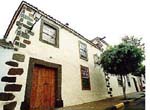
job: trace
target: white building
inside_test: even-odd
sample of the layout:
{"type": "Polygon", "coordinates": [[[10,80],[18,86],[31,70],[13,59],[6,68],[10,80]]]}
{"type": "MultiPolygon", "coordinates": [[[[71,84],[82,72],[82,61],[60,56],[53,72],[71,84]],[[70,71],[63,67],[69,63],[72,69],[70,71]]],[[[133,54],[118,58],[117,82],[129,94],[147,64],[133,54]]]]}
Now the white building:
{"type": "MultiPolygon", "coordinates": [[[[59,21],[39,10],[35,7],[25,2],[22,2],[17,10],[14,15],[3,39],[0,40],[0,80],[1,78],[0,87],[0,109],[3,110],[9,109],[22,110],[31,110],[35,109],[42,110],[48,110],[52,107],[61,107],[75,105],[93,101],[95,101],[114,96],[122,95],[122,89],[119,85],[116,77],[109,76],[103,73],[102,69],[95,63],[95,55],[101,55],[101,50],[91,41],[87,39],[74,30],[63,24],[59,21]]],[[[130,81],[128,81],[129,87],[127,87],[127,93],[134,92],[139,89],[138,84],[136,89],[134,83],[137,79],[132,76],[128,76],[130,81]]]]}

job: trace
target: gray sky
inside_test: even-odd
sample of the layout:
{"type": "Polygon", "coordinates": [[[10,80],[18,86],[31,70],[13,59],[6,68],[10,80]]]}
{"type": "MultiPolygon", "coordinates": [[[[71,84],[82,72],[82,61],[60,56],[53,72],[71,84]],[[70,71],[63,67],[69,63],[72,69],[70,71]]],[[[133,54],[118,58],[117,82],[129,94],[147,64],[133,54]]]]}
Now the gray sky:
{"type": "MultiPolygon", "coordinates": [[[[106,36],[106,39],[105,39],[108,43],[113,44],[117,43],[120,41],[121,37],[128,35],[133,35],[139,37],[144,37],[148,36],[148,32],[150,29],[149,27],[148,29],[150,18],[149,16],[147,16],[150,9],[150,6],[148,6],[148,1],[144,0],[26,0],[26,1],[39,8],[39,9],[52,16],[63,23],[69,23],[69,27],[71,27],[84,36],[89,39],[92,39],[98,36],[101,37],[106,36]]],[[[12,17],[19,5],[22,0],[4,0],[0,2],[0,11],[1,15],[0,26],[0,38],[2,38],[9,24],[12,17]]]]}

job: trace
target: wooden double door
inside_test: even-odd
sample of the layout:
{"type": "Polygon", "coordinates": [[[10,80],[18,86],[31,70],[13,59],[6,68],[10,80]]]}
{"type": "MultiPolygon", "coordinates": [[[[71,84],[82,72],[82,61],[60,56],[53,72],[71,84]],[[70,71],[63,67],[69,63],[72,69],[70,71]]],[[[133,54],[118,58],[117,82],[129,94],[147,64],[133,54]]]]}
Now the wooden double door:
{"type": "Polygon", "coordinates": [[[56,73],[55,69],[52,68],[48,68],[43,66],[37,65],[36,64],[33,70],[32,81],[31,93],[30,98],[30,110],[52,110],[54,108],[55,102],[55,77],[56,73]]]}

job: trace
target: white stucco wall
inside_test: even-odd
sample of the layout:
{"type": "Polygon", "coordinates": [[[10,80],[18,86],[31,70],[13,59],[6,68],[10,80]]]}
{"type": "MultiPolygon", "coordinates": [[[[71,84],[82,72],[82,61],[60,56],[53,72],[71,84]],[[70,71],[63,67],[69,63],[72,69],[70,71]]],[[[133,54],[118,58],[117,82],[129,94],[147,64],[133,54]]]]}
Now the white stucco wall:
{"type": "MultiPolygon", "coordinates": [[[[41,21],[39,21],[35,26],[32,31],[36,33],[35,34],[34,36],[30,38],[31,43],[32,44],[26,47],[28,48],[22,49],[20,47],[19,52],[26,53],[26,58],[28,57],[32,57],[38,59],[44,60],[45,61],[63,65],[62,66],[62,98],[64,102],[64,106],[79,104],[83,103],[102,99],[108,97],[108,96],[105,83],[103,71],[102,73],[99,67],[94,68],[94,62],[93,55],[97,53],[100,53],[100,51],[71,33],[62,28],[59,27],[59,48],[54,47],[48,44],[44,43],[40,41],[39,40],[40,25],[41,21]],[[91,84],[91,90],[82,90],[81,84],[81,80],[80,65],[86,66],[89,67],[90,78],[91,84]],[[79,58],[79,49],[78,45],[79,41],[81,41],[87,44],[88,54],[88,61],[85,61],[79,58]]],[[[28,64],[28,60],[26,60],[26,64],[28,64]]],[[[49,21],[49,22],[53,24],[53,23],[49,21]]]]}
{"type": "MultiPolygon", "coordinates": [[[[112,92],[113,96],[123,95],[121,94],[123,94],[122,87],[118,85],[117,77],[115,76],[110,76],[110,86],[112,87],[113,91],[112,92]]],[[[129,87],[127,81],[126,82],[126,93],[137,92],[135,88],[134,81],[133,83],[133,78],[135,78],[137,82],[137,79],[138,78],[130,74],[127,76],[129,76],[131,87],[129,87]]],[[[138,83],[138,81],[137,84],[139,91],[140,89],[138,83]]]]}

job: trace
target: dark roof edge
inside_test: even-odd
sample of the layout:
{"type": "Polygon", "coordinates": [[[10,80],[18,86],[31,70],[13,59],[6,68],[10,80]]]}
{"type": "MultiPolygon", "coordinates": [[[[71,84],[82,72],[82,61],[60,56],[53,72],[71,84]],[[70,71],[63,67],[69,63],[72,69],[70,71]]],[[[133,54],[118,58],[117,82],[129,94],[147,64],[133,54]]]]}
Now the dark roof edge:
{"type": "Polygon", "coordinates": [[[8,38],[7,37],[13,25],[21,10],[23,6],[24,5],[25,5],[31,8],[35,11],[39,13],[46,18],[52,21],[61,27],[67,30],[73,34],[77,36],[81,39],[85,41],[99,50],[101,49],[97,48],[95,44],[94,44],[89,40],[82,35],[76,31],[74,30],[62,23],[58,20],[57,20],[51,16],[49,15],[48,15],[42,11],[40,10],[36,7],[30,4],[25,1],[22,1],[15,13],[6,31],[4,38],[8,38]]]}

